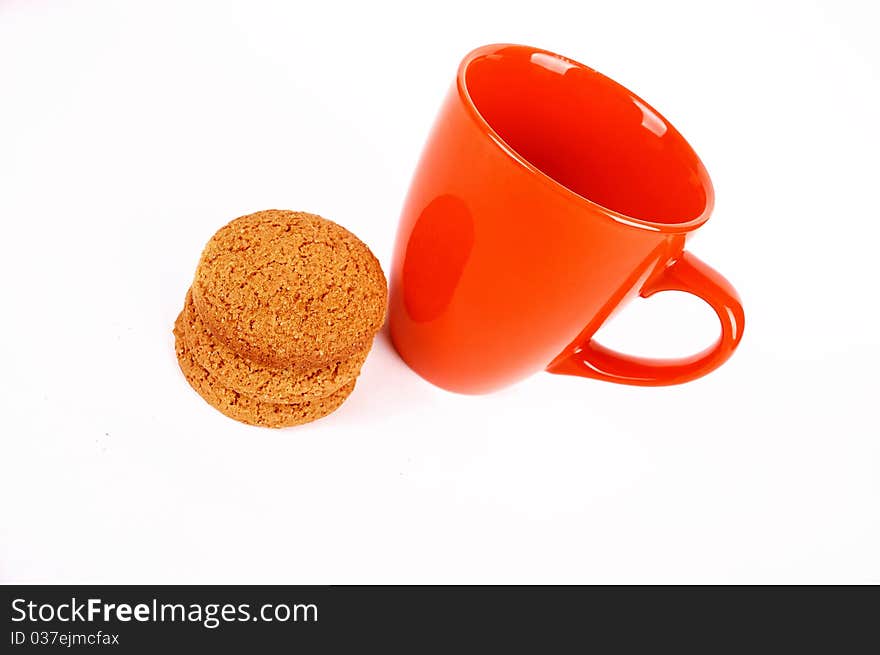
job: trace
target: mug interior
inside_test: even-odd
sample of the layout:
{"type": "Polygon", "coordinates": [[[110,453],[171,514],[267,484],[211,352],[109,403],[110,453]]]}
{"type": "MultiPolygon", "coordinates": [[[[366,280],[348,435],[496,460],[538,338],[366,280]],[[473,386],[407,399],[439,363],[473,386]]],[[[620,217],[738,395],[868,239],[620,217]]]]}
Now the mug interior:
{"type": "Polygon", "coordinates": [[[541,172],[578,195],[626,217],[664,224],[678,224],[705,218],[711,202],[711,184],[704,167],[688,143],[659,113],[619,84],[589,68],[553,54],[521,46],[504,46],[478,53],[463,65],[462,79],[474,108],[512,151],[541,172]]]}

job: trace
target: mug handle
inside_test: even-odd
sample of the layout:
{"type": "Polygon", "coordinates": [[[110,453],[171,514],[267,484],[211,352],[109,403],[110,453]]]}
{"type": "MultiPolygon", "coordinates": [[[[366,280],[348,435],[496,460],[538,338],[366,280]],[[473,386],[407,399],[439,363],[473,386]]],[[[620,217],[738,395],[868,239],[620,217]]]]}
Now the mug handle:
{"type": "Polygon", "coordinates": [[[646,298],[660,291],[676,290],[691,293],[708,303],[717,313],[721,326],[721,334],[713,345],[692,356],[669,359],[643,358],[614,351],[597,343],[591,338],[557,358],[547,369],[551,373],[573,375],[626,384],[644,386],[662,386],[684,383],[705,375],[717,368],[729,358],[741,340],[744,327],[744,312],[737,292],[723,276],[686,250],[641,289],[640,295],[646,298]]]}

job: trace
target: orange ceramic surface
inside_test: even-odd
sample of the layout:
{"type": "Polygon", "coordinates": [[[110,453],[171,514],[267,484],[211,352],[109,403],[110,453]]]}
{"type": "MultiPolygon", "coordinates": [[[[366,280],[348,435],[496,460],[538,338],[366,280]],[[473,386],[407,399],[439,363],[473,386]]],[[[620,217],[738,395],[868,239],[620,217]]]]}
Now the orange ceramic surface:
{"type": "Polygon", "coordinates": [[[686,237],[707,220],[713,205],[713,188],[703,164],[682,136],[653,108],[617,83],[583,65],[539,49],[511,44],[479,47],[464,59],[425,147],[402,211],[391,276],[390,325],[393,342],[403,359],[420,375],[446,389],[467,393],[490,392],[541,370],[640,385],[665,385],[688,381],[708,373],[728,359],[741,338],[745,317],[736,292],[724,278],[684,249],[686,237]],[[662,290],[684,290],[703,298],[717,311],[722,331],[715,345],[692,357],[672,360],[649,360],[611,351],[592,341],[592,336],[613,311],[635,295],[647,296],[662,290]]]}

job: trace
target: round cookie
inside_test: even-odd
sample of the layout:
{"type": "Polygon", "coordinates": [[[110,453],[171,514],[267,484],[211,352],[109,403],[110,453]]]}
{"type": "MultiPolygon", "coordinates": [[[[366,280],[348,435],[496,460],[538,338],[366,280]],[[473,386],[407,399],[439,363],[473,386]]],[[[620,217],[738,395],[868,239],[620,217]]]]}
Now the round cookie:
{"type": "Polygon", "coordinates": [[[193,304],[191,293],[187,292],[183,314],[183,319],[186,325],[185,335],[186,345],[196,362],[207,371],[216,382],[224,387],[246,394],[262,401],[274,403],[299,403],[314,398],[322,398],[330,395],[356,379],[369,352],[369,346],[355,353],[347,359],[333,362],[310,370],[300,371],[295,369],[266,367],[252,361],[230,349],[223,340],[216,339],[201,319],[193,304]]]}
{"type": "Polygon", "coordinates": [[[221,386],[211,377],[210,373],[198,364],[186,346],[186,327],[182,311],[175,323],[174,331],[176,352],[180,368],[190,385],[208,403],[230,418],[252,425],[276,428],[289,427],[310,422],[330,414],[342,404],[354,388],[355,382],[351,382],[326,398],[309,400],[298,404],[267,403],[221,386]]]}
{"type": "Polygon", "coordinates": [[[208,242],[201,256],[192,288],[194,304],[200,317],[216,337],[223,340],[233,350],[253,361],[270,367],[288,367],[304,370],[347,358],[368,347],[385,319],[387,284],[380,265],[367,246],[347,230],[333,222],[312,214],[282,210],[267,210],[238,218],[221,228],[208,242]]]}

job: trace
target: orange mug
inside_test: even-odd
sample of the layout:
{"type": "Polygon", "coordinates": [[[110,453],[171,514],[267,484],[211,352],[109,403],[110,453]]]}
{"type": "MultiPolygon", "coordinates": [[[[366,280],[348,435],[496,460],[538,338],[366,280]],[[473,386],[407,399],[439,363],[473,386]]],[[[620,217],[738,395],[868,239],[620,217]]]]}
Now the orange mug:
{"type": "Polygon", "coordinates": [[[465,56],[423,152],[402,211],[391,274],[390,327],[394,347],[414,371],[441,388],[464,393],[485,393],[504,387],[540,370],[636,385],[669,385],[689,381],[709,373],[727,360],[742,338],[745,314],[732,284],[685,249],[685,239],[709,218],[715,194],[703,164],[679,132],[647,103],[621,85],[582,64],[544,50],[518,45],[489,45],[465,56]],[[716,311],[722,328],[718,341],[701,353],[678,359],[649,359],[616,352],[595,342],[592,336],[615,310],[637,294],[646,297],[663,290],[687,291],[703,299],[716,311]]]}

